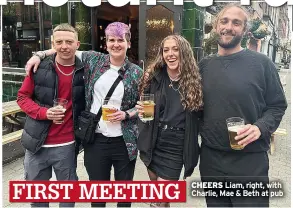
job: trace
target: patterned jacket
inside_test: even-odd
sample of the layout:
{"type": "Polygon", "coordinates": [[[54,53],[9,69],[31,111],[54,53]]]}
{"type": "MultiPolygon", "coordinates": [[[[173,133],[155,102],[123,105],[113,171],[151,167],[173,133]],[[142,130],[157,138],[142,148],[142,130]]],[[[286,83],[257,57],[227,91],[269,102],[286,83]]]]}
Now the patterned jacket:
{"type": "MultiPolygon", "coordinates": [[[[82,61],[85,67],[84,69],[85,73],[85,90],[86,106],[86,110],[90,110],[93,101],[94,85],[97,80],[110,68],[110,56],[111,55],[93,51],[84,51],[82,54],[82,61]]],[[[122,99],[121,109],[119,110],[125,111],[134,108],[139,98],[138,85],[144,71],[138,66],[134,64],[129,62],[127,58],[126,58],[123,66],[125,69],[124,77],[122,81],[124,86],[124,95],[122,99]],[[127,67],[125,66],[127,62],[127,67]]],[[[137,157],[137,142],[138,134],[137,117],[134,117],[128,120],[124,120],[121,122],[121,126],[124,140],[128,151],[129,159],[132,160],[137,157]]]]}

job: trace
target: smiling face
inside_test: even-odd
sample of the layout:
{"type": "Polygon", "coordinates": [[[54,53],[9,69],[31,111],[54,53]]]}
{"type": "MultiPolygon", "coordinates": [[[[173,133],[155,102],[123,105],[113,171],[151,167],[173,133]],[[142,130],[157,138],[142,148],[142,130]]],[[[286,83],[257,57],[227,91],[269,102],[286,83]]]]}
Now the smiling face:
{"type": "Polygon", "coordinates": [[[164,60],[167,65],[168,69],[169,69],[175,72],[179,72],[180,55],[179,51],[179,47],[176,41],[172,38],[165,40],[164,44],[163,45],[163,58],[164,60]]]}
{"type": "Polygon", "coordinates": [[[127,48],[130,46],[130,42],[125,38],[125,34],[124,33],[123,37],[111,36],[112,35],[107,36],[107,50],[112,58],[119,59],[125,59],[126,55],[127,48]]]}
{"type": "Polygon", "coordinates": [[[54,48],[56,51],[58,57],[63,60],[69,60],[74,59],[76,50],[77,50],[80,44],[80,43],[77,39],[76,35],[72,32],[68,31],[57,31],[53,33],[53,39],[54,37],[53,44],[54,48]]]}
{"type": "Polygon", "coordinates": [[[247,17],[243,10],[237,7],[231,7],[227,9],[223,12],[223,13],[219,18],[216,27],[216,33],[218,34],[218,38],[217,43],[218,41],[219,46],[225,49],[230,49],[235,48],[240,45],[242,39],[245,32],[245,22],[247,21],[247,17]]]}

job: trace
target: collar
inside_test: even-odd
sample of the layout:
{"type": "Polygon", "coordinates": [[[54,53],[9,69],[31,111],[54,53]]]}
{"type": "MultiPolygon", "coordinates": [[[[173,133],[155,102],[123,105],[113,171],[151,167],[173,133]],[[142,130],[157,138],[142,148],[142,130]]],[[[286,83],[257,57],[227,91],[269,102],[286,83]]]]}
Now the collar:
{"type": "Polygon", "coordinates": [[[167,70],[167,66],[165,63],[163,66],[155,70],[154,77],[155,79],[158,83],[161,82],[162,78],[163,78],[164,72],[165,71],[167,70]]]}
{"type": "MultiPolygon", "coordinates": [[[[124,72],[126,71],[128,67],[127,65],[130,63],[127,56],[126,56],[124,60],[124,63],[123,63],[121,68],[119,70],[123,71],[124,72]]],[[[111,64],[110,60],[110,56],[108,53],[105,58],[106,59],[103,65],[105,67],[110,68],[110,64],[111,64]]]]}

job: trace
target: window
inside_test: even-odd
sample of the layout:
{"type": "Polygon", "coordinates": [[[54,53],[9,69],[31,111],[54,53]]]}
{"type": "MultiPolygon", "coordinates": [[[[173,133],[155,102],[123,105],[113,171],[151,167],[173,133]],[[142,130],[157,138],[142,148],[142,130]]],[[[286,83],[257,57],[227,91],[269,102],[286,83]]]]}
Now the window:
{"type": "Polygon", "coordinates": [[[45,4],[43,4],[43,19],[46,20],[51,20],[51,7],[45,4]]]}
{"type": "Polygon", "coordinates": [[[38,17],[37,13],[38,14],[37,6],[31,5],[33,6],[29,6],[23,5],[22,10],[22,18],[23,22],[37,22],[38,20],[37,15],[38,17]]]}

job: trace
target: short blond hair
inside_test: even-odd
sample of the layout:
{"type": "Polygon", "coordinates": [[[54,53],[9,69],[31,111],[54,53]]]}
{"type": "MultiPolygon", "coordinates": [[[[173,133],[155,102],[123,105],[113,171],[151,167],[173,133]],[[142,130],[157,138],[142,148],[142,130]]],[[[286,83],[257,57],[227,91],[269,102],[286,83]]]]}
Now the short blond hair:
{"type": "Polygon", "coordinates": [[[227,10],[234,7],[241,9],[244,13],[246,17],[245,21],[244,22],[244,29],[246,32],[249,28],[249,23],[250,17],[249,13],[245,7],[241,6],[241,4],[237,3],[230,3],[228,4],[222,8],[220,12],[217,14],[215,19],[213,23],[213,29],[216,29],[218,23],[220,19],[227,10]]]}
{"type": "Polygon", "coordinates": [[[75,28],[71,26],[71,25],[67,23],[62,23],[64,24],[60,24],[54,28],[53,33],[53,34],[58,31],[64,31],[73,32],[77,40],[78,40],[78,33],[75,28]]]}

